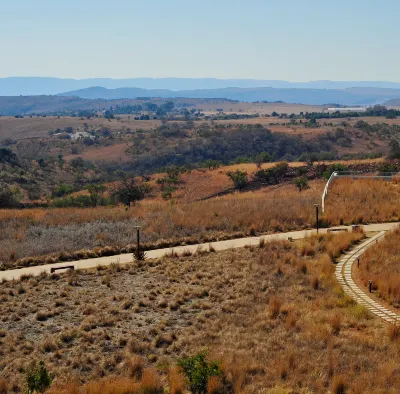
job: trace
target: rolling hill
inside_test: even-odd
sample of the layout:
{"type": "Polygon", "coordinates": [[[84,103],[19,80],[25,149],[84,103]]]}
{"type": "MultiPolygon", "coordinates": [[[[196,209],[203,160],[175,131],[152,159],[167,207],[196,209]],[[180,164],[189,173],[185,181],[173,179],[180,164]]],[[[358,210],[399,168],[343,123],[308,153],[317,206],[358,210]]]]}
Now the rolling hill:
{"type": "Polygon", "coordinates": [[[293,88],[288,89],[264,87],[252,88],[236,88],[183,90],[175,91],[164,89],[151,90],[136,88],[126,88],[108,89],[99,86],[62,93],[60,96],[74,96],[86,99],[133,99],[139,97],[151,97],[174,98],[180,97],[189,98],[223,98],[245,102],[266,101],[272,102],[281,101],[288,103],[297,103],[317,105],[321,105],[329,103],[337,103],[347,105],[365,105],[380,104],[394,98],[400,97],[400,89],[360,87],[343,89],[315,89],[293,88]]]}

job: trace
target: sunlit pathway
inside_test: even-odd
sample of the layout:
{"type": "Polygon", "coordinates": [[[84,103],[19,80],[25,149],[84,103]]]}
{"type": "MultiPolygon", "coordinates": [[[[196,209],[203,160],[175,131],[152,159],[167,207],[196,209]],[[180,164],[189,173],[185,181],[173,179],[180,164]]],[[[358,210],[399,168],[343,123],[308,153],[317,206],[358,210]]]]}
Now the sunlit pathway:
{"type": "MultiPolygon", "coordinates": [[[[182,246],[146,251],[147,258],[152,259],[162,258],[173,253],[180,256],[186,252],[194,253],[199,250],[207,251],[211,247],[216,251],[228,250],[248,246],[255,246],[259,245],[261,239],[267,242],[276,240],[301,239],[315,234],[317,230],[302,230],[284,233],[278,233],[256,237],[249,237],[209,243],[182,246]]],[[[72,266],[76,269],[86,269],[95,268],[98,266],[107,266],[116,263],[125,264],[133,261],[133,257],[132,253],[101,257],[75,261],[35,266],[18,269],[4,271],[0,271],[0,280],[9,280],[18,279],[24,275],[31,275],[35,276],[39,275],[43,272],[50,273],[52,268],[56,268],[68,266],[72,266]]],[[[365,232],[369,232],[388,231],[398,226],[398,223],[382,223],[363,226],[365,232]]],[[[340,226],[340,228],[351,231],[351,226],[340,226]]],[[[325,233],[330,229],[320,229],[321,234],[325,233]]]]}

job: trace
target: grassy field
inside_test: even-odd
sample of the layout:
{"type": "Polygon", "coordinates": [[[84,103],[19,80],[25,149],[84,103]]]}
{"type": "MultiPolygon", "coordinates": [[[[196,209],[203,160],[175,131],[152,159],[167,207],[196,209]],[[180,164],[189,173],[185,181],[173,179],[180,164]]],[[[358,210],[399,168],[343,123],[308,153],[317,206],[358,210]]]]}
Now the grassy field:
{"type": "Polygon", "coordinates": [[[400,230],[397,230],[386,236],[383,241],[367,251],[362,257],[360,265],[361,269],[358,271],[358,275],[363,285],[368,288],[369,280],[373,281],[374,294],[383,299],[396,309],[400,307],[400,273],[398,256],[400,255],[400,230]]]}
{"type": "Polygon", "coordinates": [[[0,135],[1,139],[11,138],[17,140],[35,138],[49,138],[48,131],[59,129],[64,129],[68,127],[72,127],[77,131],[84,131],[85,125],[86,124],[94,128],[98,128],[105,127],[114,132],[124,129],[130,128],[131,130],[142,129],[150,129],[158,126],[162,123],[157,120],[146,121],[134,120],[130,120],[127,118],[115,119],[109,122],[107,119],[102,118],[82,119],[78,117],[58,117],[54,116],[38,117],[31,117],[17,118],[13,117],[0,117],[0,135]]]}
{"type": "Polygon", "coordinates": [[[400,220],[400,201],[399,197],[400,191],[400,186],[397,181],[389,182],[372,179],[360,179],[358,180],[342,178],[333,182],[328,194],[326,201],[326,212],[325,217],[332,223],[368,223],[400,220]]]}
{"type": "Polygon", "coordinates": [[[344,295],[335,280],[332,259],[363,234],[341,234],[333,236],[312,238],[297,243],[275,242],[259,247],[151,261],[138,265],[133,263],[124,267],[115,266],[105,269],[31,278],[18,282],[3,283],[0,288],[2,325],[1,336],[0,386],[16,392],[24,386],[24,371],[33,360],[43,360],[55,379],[52,393],[143,393],[146,386],[152,392],[183,393],[185,382],[175,364],[183,356],[192,355],[205,348],[209,350],[209,358],[221,362],[223,378],[210,380],[208,392],[241,393],[270,392],[328,392],[339,393],[394,392],[400,383],[397,368],[399,357],[397,349],[398,338],[379,320],[371,317],[367,311],[344,295]]]}
{"type": "Polygon", "coordinates": [[[85,249],[108,246],[115,248],[123,247],[133,242],[136,224],[140,223],[143,230],[143,242],[175,242],[186,237],[191,237],[201,241],[210,237],[215,238],[239,232],[243,235],[255,232],[272,232],[298,229],[313,226],[314,204],[319,198],[323,186],[321,182],[314,187],[299,193],[292,184],[282,188],[267,188],[263,191],[235,194],[209,200],[192,203],[177,203],[173,201],[155,200],[145,200],[128,210],[123,207],[99,207],[95,208],[0,210],[0,225],[2,229],[0,237],[0,261],[16,260],[25,257],[52,253],[69,252],[85,249]]]}
{"type": "MultiPolygon", "coordinates": [[[[207,188],[208,178],[200,172],[197,181],[177,191],[175,200],[165,201],[160,198],[145,200],[127,210],[122,207],[70,208],[7,210],[0,210],[0,261],[7,265],[25,257],[49,255],[58,258],[61,254],[78,259],[88,254],[94,257],[103,248],[108,248],[107,253],[117,253],[128,245],[134,243],[135,235],[135,225],[140,224],[142,228],[143,242],[156,246],[173,245],[182,242],[203,242],[235,236],[243,236],[258,233],[271,233],[315,227],[315,203],[319,203],[324,185],[324,181],[314,181],[310,183],[310,188],[300,193],[292,184],[266,187],[253,192],[235,193],[202,201],[193,202],[193,197],[201,197],[204,192],[211,193],[213,188],[207,188]]],[[[368,223],[400,220],[399,187],[397,183],[369,180],[342,179],[333,182],[326,201],[326,212],[321,217],[321,224],[326,226],[356,223],[368,223]]],[[[215,170],[212,179],[216,181],[211,184],[222,189],[226,187],[227,177],[215,170]]],[[[46,258],[37,260],[45,262],[46,258]]]]}

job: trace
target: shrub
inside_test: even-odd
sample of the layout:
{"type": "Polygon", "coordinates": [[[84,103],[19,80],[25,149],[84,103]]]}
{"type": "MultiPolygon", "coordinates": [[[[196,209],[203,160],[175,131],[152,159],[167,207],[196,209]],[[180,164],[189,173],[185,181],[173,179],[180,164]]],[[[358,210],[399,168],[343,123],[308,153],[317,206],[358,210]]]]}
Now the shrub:
{"type": "Polygon", "coordinates": [[[248,176],[247,172],[237,170],[234,172],[227,172],[227,176],[231,179],[234,184],[235,189],[241,190],[242,189],[248,184],[248,176]]]}
{"type": "Polygon", "coordinates": [[[4,184],[0,184],[0,208],[14,208],[18,206],[19,202],[16,195],[8,186],[4,184]]]}
{"type": "Polygon", "coordinates": [[[219,363],[211,361],[206,361],[207,353],[203,351],[191,357],[181,359],[178,364],[182,369],[187,379],[190,389],[193,394],[203,394],[207,393],[207,389],[208,383],[209,378],[215,376],[222,376],[221,368],[219,363]]]}
{"type": "Polygon", "coordinates": [[[279,315],[282,304],[282,300],[276,297],[272,297],[269,302],[269,307],[270,317],[274,319],[276,319],[278,316],[279,315]]]}
{"type": "Polygon", "coordinates": [[[294,179],[294,183],[300,193],[301,191],[309,188],[308,182],[308,178],[305,176],[301,176],[294,179]]]}
{"type": "Polygon", "coordinates": [[[8,392],[7,385],[5,380],[0,378],[0,394],[7,394],[8,392]]]}
{"type": "Polygon", "coordinates": [[[26,376],[27,392],[28,394],[32,394],[35,392],[44,393],[47,388],[49,388],[52,382],[52,379],[43,361],[38,362],[40,363],[34,363],[30,366],[26,372],[26,376]]]}
{"type": "Polygon", "coordinates": [[[400,336],[400,325],[396,324],[390,324],[388,330],[389,337],[391,341],[396,341],[400,336]]]}
{"type": "Polygon", "coordinates": [[[337,163],[330,165],[323,174],[323,178],[327,180],[329,179],[333,172],[343,172],[348,171],[348,167],[347,166],[340,163],[337,163]]]}

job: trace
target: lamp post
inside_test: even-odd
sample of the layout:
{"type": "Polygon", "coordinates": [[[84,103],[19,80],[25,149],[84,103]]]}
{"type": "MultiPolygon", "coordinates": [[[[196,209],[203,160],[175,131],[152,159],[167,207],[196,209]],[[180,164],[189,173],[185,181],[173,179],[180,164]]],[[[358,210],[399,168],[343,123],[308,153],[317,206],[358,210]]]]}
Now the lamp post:
{"type": "Polygon", "coordinates": [[[137,239],[136,256],[137,260],[140,260],[140,226],[135,226],[136,230],[137,239]]]}
{"type": "Polygon", "coordinates": [[[316,220],[316,225],[317,235],[319,232],[319,204],[314,204],[316,211],[315,210],[316,220]]]}

